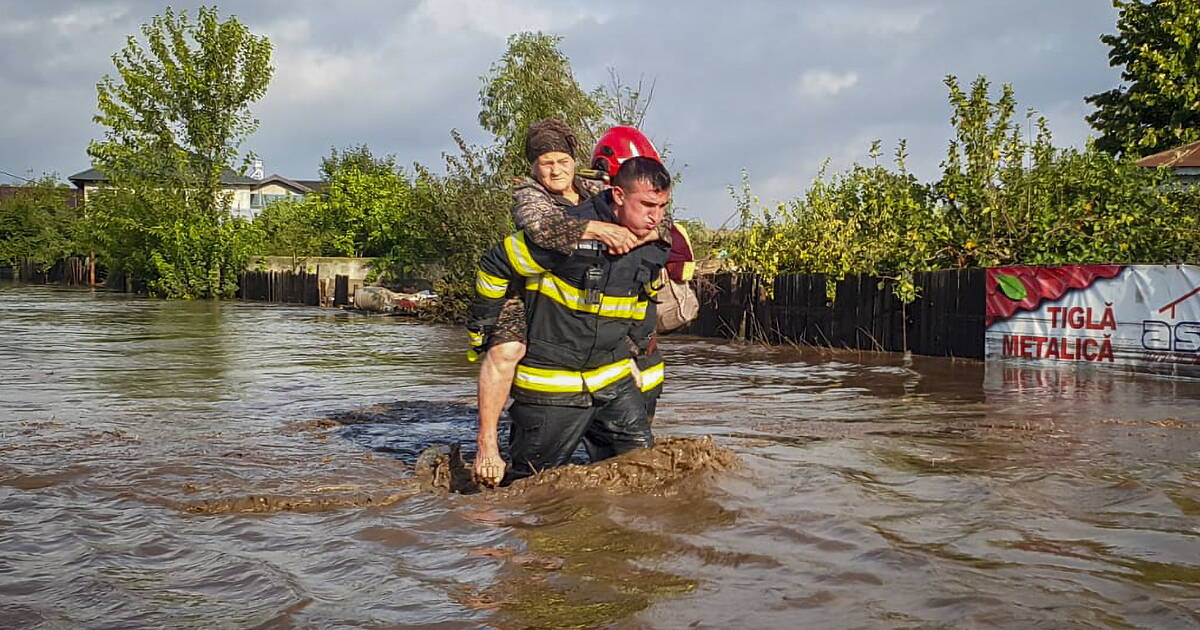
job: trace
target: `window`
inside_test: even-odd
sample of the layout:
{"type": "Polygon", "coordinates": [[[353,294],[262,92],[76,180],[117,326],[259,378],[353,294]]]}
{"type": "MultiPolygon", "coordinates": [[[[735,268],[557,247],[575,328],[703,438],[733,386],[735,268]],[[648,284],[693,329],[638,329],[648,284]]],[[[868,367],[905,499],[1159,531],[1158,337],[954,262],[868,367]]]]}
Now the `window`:
{"type": "Polygon", "coordinates": [[[251,208],[264,208],[277,201],[297,196],[289,193],[285,194],[275,194],[251,193],[250,198],[250,202],[251,208]]]}

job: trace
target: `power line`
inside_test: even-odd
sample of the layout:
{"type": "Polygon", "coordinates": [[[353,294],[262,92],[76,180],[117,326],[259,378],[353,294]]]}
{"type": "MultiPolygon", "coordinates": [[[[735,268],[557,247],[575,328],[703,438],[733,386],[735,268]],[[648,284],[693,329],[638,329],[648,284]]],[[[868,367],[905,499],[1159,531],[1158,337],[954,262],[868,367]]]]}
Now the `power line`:
{"type": "Polygon", "coordinates": [[[28,178],[24,178],[16,173],[8,173],[7,170],[0,168],[0,173],[4,173],[6,175],[10,176],[10,178],[16,178],[20,180],[29,181],[35,181],[28,178]]]}

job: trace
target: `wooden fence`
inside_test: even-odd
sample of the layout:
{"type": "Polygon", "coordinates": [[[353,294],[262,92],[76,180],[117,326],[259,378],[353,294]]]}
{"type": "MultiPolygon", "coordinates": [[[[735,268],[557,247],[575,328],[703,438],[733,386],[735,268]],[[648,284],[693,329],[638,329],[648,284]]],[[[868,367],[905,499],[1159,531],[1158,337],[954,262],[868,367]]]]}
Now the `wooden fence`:
{"type": "Polygon", "coordinates": [[[27,261],[13,267],[6,267],[0,268],[0,279],[7,279],[30,283],[47,284],[53,283],[71,286],[89,286],[89,267],[87,258],[74,256],[57,262],[50,267],[44,270],[39,269],[37,265],[27,261]]]}
{"type": "Polygon", "coordinates": [[[297,272],[253,271],[243,271],[239,277],[239,287],[237,295],[240,299],[248,300],[299,304],[318,306],[324,304],[326,295],[322,290],[322,284],[317,274],[311,274],[304,270],[297,272]]]}
{"type": "Polygon", "coordinates": [[[243,300],[339,307],[350,305],[355,289],[363,285],[362,280],[353,280],[348,275],[336,275],[332,278],[326,277],[322,278],[316,273],[300,270],[295,272],[285,271],[245,271],[239,277],[239,288],[236,296],[243,300]]]}
{"type": "Polygon", "coordinates": [[[907,351],[925,355],[982,358],[985,332],[984,269],[966,269],[918,273],[913,276],[920,296],[913,302],[905,305],[893,294],[892,283],[872,276],[849,276],[836,282],[835,300],[827,299],[826,284],[829,280],[825,275],[787,275],[777,277],[769,287],[754,275],[722,274],[700,281],[701,307],[699,317],[685,332],[700,336],[759,341],[775,344],[791,343],[866,350],[907,351]]]}

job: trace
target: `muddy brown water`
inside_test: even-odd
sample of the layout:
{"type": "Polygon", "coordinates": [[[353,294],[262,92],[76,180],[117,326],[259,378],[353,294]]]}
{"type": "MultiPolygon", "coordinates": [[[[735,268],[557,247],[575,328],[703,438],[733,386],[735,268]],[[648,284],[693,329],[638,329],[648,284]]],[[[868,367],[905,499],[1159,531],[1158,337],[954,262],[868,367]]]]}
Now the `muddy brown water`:
{"type": "Polygon", "coordinates": [[[665,447],[636,461],[576,469],[521,489],[463,495],[441,491],[420,454],[433,444],[471,443],[473,375],[460,329],[300,307],[170,302],[52,288],[3,285],[0,299],[0,627],[9,628],[565,628],[1200,627],[1200,386],[1198,382],[998,367],[969,361],[750,346],[696,339],[667,340],[668,382],[655,428],[665,447]]]}

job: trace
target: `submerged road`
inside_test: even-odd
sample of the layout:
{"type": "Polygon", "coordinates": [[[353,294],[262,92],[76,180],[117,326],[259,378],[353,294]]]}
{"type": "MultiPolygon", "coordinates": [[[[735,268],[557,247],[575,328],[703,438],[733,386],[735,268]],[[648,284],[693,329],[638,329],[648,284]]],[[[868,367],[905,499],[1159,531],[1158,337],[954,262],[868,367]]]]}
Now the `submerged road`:
{"type": "Polygon", "coordinates": [[[739,628],[1045,627],[1200,627],[1200,382],[990,366],[978,362],[751,346],[696,339],[667,340],[668,379],[655,428],[659,436],[712,437],[741,462],[734,470],[681,473],[657,486],[608,491],[548,483],[523,493],[454,495],[428,490],[414,466],[418,453],[432,444],[473,441],[473,367],[464,360],[465,335],[456,328],[309,308],[240,303],[165,302],[121,295],[9,284],[0,288],[0,628],[498,627],[739,628]]]}

